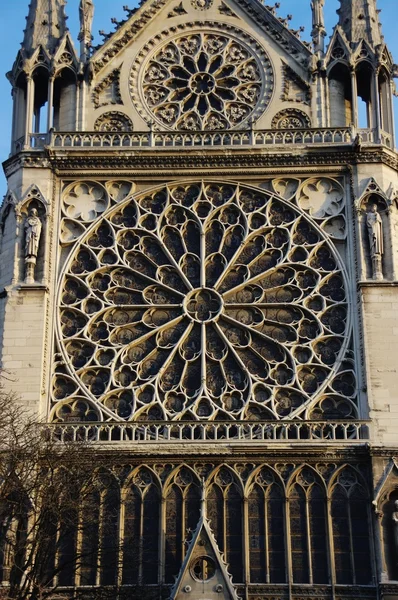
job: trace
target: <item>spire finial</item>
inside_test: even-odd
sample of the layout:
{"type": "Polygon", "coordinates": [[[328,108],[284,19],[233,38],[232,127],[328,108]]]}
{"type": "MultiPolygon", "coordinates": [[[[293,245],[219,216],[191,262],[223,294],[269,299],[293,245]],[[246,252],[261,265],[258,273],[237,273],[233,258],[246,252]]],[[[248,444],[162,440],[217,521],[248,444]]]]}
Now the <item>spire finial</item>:
{"type": "Polygon", "coordinates": [[[374,51],[382,43],[383,39],[379,17],[376,0],[339,0],[341,5],[338,11],[339,17],[339,24],[351,44],[358,44],[364,39],[374,51]]]}
{"type": "Polygon", "coordinates": [[[324,14],[324,8],[325,0],[311,0],[312,18],[312,30],[311,34],[314,46],[315,53],[324,53],[324,42],[326,34],[324,14]]]}
{"type": "Polygon", "coordinates": [[[59,42],[67,31],[65,11],[64,13],[65,0],[31,0],[28,13],[24,39],[22,46],[27,56],[31,55],[41,44],[45,48],[49,55],[53,55],[58,46],[59,42]]]}
{"type": "Polygon", "coordinates": [[[89,56],[89,52],[92,44],[93,35],[92,37],[92,28],[94,13],[94,4],[93,0],[80,0],[79,10],[80,24],[80,30],[78,38],[81,44],[80,52],[82,61],[86,62],[89,56]]]}

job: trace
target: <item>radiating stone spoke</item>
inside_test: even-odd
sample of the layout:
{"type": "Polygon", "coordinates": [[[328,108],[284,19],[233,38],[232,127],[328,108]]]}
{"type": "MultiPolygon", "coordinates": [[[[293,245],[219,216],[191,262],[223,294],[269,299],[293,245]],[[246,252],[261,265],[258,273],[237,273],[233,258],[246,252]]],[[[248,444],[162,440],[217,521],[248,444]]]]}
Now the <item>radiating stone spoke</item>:
{"type": "MultiPolygon", "coordinates": [[[[298,207],[263,190],[217,182],[171,185],[125,199],[102,215],[72,252],[59,290],[60,342],[66,360],[67,372],[55,381],[57,399],[84,393],[97,410],[122,419],[204,419],[289,418],[303,414],[329,385],[329,395],[352,394],[353,385],[349,367],[339,374],[340,362],[346,347],[349,318],[345,282],[339,257],[327,240],[298,207]]],[[[197,74],[197,96],[207,96],[210,79],[202,78],[197,57],[183,64],[197,74]]],[[[202,57],[203,70],[215,63],[202,57]]],[[[250,76],[250,59],[245,64],[250,76]]]]}

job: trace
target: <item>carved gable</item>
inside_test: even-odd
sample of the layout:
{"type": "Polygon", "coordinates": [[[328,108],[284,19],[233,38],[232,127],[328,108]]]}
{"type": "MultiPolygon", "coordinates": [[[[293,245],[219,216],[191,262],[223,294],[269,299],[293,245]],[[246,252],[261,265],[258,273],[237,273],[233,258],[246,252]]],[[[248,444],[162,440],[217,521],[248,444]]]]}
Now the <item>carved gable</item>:
{"type": "MultiPolygon", "coordinates": [[[[250,4],[243,0],[156,0],[146,3],[137,10],[129,12],[130,16],[93,56],[92,62],[94,74],[92,100],[95,110],[109,104],[124,106],[122,111],[129,116],[135,129],[140,130],[151,127],[155,130],[218,130],[248,128],[255,122],[260,127],[270,127],[281,97],[288,103],[302,105],[304,111],[309,112],[310,96],[309,77],[307,66],[311,53],[292,31],[270,10],[259,3],[250,4]]],[[[100,114],[94,111],[88,115],[91,130],[100,114]]]]}
{"type": "Polygon", "coordinates": [[[217,600],[221,598],[225,600],[239,600],[225,564],[207,520],[202,516],[194,533],[179,575],[170,596],[170,600],[180,600],[188,598],[204,597],[210,600],[217,600]]]}

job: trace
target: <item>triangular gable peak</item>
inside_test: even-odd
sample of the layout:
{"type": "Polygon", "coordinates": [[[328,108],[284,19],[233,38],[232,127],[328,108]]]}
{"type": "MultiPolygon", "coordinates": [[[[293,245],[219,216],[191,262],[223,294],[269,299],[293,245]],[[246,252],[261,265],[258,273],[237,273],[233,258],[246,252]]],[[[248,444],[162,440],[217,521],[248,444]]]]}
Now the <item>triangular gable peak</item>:
{"type": "Polygon", "coordinates": [[[71,37],[69,33],[66,33],[64,37],[61,41],[59,46],[54,56],[53,61],[54,69],[55,73],[61,69],[65,67],[69,67],[77,72],[79,68],[79,59],[71,37]]]}
{"type": "Polygon", "coordinates": [[[24,69],[24,64],[25,60],[23,51],[19,50],[17,54],[17,56],[14,62],[12,69],[7,73],[7,77],[11,84],[14,85],[19,76],[24,69]]]}
{"type": "Polygon", "coordinates": [[[185,600],[190,597],[202,597],[208,600],[239,600],[222,554],[218,547],[206,516],[203,513],[191,540],[179,574],[170,595],[170,600],[185,600]]]}
{"type": "Polygon", "coordinates": [[[39,45],[32,54],[30,58],[26,58],[22,53],[22,62],[20,70],[22,70],[26,73],[33,72],[38,66],[43,66],[48,69],[50,69],[52,59],[46,49],[41,45],[39,45]]]}
{"type": "MultiPolygon", "coordinates": [[[[135,39],[163,8],[167,6],[169,16],[184,16],[189,14],[189,18],[195,18],[197,22],[207,20],[204,11],[194,5],[200,5],[200,2],[185,0],[178,2],[174,0],[147,0],[139,9],[130,11],[128,20],[117,23],[117,30],[108,36],[104,35],[106,41],[94,53],[91,60],[94,73],[98,73],[117,57],[120,52],[135,39]]],[[[255,22],[271,40],[280,47],[303,68],[305,68],[312,53],[308,45],[299,39],[299,32],[288,30],[286,19],[279,19],[273,14],[270,8],[263,5],[257,0],[213,0],[218,9],[221,22],[222,16],[227,14],[228,10],[232,13],[232,17],[238,22],[236,7],[243,11],[247,19],[255,22]]],[[[176,23],[169,22],[169,27],[176,27],[176,23]]],[[[204,2],[209,0],[200,0],[204,2]]]]}
{"type": "Polygon", "coordinates": [[[344,33],[341,29],[340,26],[336,26],[335,28],[326,52],[325,59],[327,65],[330,65],[339,61],[346,61],[348,65],[351,54],[351,49],[348,41],[344,33]]]}
{"type": "Polygon", "coordinates": [[[352,56],[355,62],[359,62],[363,60],[367,60],[371,62],[374,62],[376,56],[374,51],[370,45],[366,40],[361,40],[363,41],[359,42],[352,54],[352,56]]]}
{"type": "Polygon", "coordinates": [[[381,209],[387,209],[391,206],[392,202],[391,198],[384,192],[382,188],[372,176],[365,184],[363,187],[359,197],[355,202],[356,209],[359,211],[365,209],[368,201],[371,196],[374,195],[380,199],[381,209]]]}
{"type": "Polygon", "coordinates": [[[379,48],[378,49],[378,55],[380,64],[385,66],[394,77],[393,72],[395,67],[393,57],[386,44],[385,44],[379,48]]]}

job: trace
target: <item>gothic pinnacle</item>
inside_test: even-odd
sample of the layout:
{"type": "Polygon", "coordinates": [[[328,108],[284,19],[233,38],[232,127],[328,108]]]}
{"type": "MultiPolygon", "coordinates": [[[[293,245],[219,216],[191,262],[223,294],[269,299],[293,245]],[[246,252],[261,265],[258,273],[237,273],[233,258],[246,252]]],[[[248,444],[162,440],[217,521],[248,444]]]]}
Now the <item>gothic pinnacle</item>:
{"type": "Polygon", "coordinates": [[[64,11],[65,0],[32,0],[29,6],[29,12],[26,18],[27,22],[22,47],[25,52],[29,57],[41,44],[50,55],[54,53],[61,38],[63,37],[67,30],[66,22],[67,18],[64,11]]]}
{"type": "Polygon", "coordinates": [[[383,39],[379,18],[379,11],[376,5],[376,0],[339,0],[341,5],[337,12],[339,16],[339,24],[350,42],[355,45],[364,39],[374,50],[382,43],[383,39]]]}

